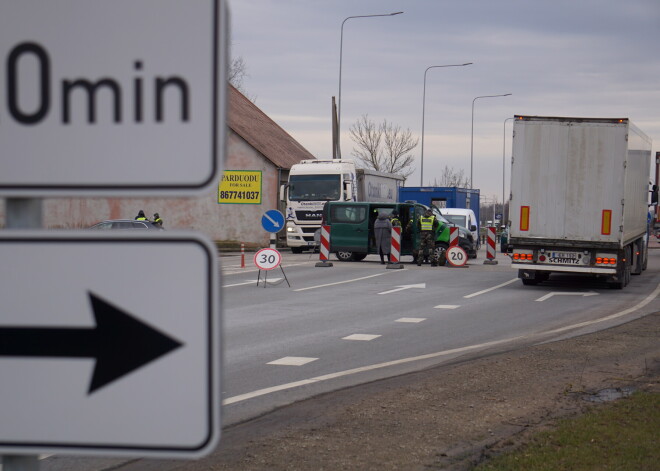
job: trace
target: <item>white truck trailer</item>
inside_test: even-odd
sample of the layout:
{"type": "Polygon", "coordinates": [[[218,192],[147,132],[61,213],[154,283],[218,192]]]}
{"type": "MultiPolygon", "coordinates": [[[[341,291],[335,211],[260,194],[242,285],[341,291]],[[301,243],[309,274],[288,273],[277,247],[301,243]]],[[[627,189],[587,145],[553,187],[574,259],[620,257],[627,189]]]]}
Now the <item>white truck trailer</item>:
{"type": "Polygon", "coordinates": [[[286,204],[286,223],[287,245],[295,254],[317,246],[318,242],[314,237],[321,225],[323,205],[328,201],[398,202],[398,187],[404,179],[398,175],[379,172],[373,170],[357,168],[354,162],[346,159],[333,159],[329,160],[304,160],[292,166],[289,173],[288,183],[281,188],[280,197],[286,204]]]}
{"type": "Polygon", "coordinates": [[[627,119],[599,119],[523,116],[514,117],[510,205],[510,242],[513,246],[512,267],[519,270],[519,276],[526,286],[546,281],[552,272],[592,274],[606,280],[615,288],[623,288],[629,283],[631,274],[640,274],[646,267],[648,253],[645,235],[648,229],[648,213],[651,140],[627,119]]]}

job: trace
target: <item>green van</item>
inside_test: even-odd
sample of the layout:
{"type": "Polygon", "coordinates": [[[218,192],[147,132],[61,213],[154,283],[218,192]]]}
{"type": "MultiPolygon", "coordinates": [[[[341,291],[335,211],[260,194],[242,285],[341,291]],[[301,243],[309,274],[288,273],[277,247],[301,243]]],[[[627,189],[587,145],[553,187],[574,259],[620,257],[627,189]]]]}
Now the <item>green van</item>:
{"type": "MultiPolygon", "coordinates": [[[[429,207],[418,203],[385,203],[363,202],[340,202],[330,201],[324,206],[323,215],[323,224],[330,226],[330,252],[335,254],[340,261],[361,261],[369,254],[376,254],[374,234],[374,223],[379,213],[383,212],[389,215],[394,209],[398,211],[402,227],[401,246],[401,256],[411,255],[415,258],[417,254],[415,249],[419,246],[420,234],[418,221],[429,207]]],[[[435,216],[440,223],[436,235],[436,252],[440,253],[448,248],[449,236],[449,228],[452,224],[443,217],[436,208],[432,208],[435,216]]],[[[459,245],[471,256],[476,256],[474,245],[470,233],[464,229],[459,228],[459,245]]]]}

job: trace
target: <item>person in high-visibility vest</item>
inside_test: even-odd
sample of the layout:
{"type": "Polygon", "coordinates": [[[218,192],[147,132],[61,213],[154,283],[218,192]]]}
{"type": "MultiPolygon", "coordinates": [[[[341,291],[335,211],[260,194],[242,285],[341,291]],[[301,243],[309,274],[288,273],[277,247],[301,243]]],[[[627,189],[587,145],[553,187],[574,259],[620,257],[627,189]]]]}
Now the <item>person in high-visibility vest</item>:
{"type": "Polygon", "coordinates": [[[148,220],[143,210],[139,210],[138,214],[135,218],[135,220],[144,221],[148,221],[148,220]]]}
{"type": "Polygon", "coordinates": [[[391,212],[391,218],[390,220],[393,227],[402,227],[400,219],[398,218],[399,214],[397,210],[396,209],[391,212]]]}
{"type": "Polygon", "coordinates": [[[163,226],[163,221],[161,217],[160,218],[159,213],[155,213],[153,216],[153,224],[158,226],[161,227],[163,226]]]}
{"type": "Polygon", "coordinates": [[[418,250],[417,261],[417,265],[421,266],[423,260],[428,260],[429,254],[429,248],[431,252],[431,266],[437,266],[437,259],[435,251],[435,236],[439,223],[430,209],[427,209],[422,217],[419,218],[417,223],[420,230],[420,244],[418,250]]]}

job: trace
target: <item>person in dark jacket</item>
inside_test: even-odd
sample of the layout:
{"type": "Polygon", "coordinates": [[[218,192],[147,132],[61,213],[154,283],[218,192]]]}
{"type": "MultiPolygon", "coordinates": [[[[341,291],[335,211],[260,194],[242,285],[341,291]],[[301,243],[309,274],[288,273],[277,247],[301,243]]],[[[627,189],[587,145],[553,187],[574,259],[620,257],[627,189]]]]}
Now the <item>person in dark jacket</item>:
{"type": "Polygon", "coordinates": [[[374,229],[376,248],[380,256],[381,264],[385,264],[384,257],[386,255],[389,264],[391,261],[390,255],[391,247],[391,236],[392,224],[387,214],[383,212],[380,212],[374,224],[374,229]]]}

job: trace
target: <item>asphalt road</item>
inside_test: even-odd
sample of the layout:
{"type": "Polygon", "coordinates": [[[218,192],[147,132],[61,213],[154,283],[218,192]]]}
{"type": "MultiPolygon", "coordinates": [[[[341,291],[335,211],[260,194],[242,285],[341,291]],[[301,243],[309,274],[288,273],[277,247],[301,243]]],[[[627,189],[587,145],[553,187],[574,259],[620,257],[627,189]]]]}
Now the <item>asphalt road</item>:
{"type": "MultiPolygon", "coordinates": [[[[657,297],[660,290],[660,250],[653,250],[647,271],[622,290],[614,290],[589,278],[560,276],[538,286],[522,286],[507,257],[497,253],[498,265],[485,265],[483,251],[464,268],[416,266],[405,260],[403,270],[388,269],[372,256],[362,262],[346,263],[333,260],[333,267],[315,267],[319,254],[293,254],[283,251],[282,267],[269,272],[265,287],[262,275],[253,265],[251,255],[246,255],[246,267],[242,269],[240,255],[222,255],[223,352],[222,391],[224,425],[240,422],[281,406],[321,393],[443,363],[460,356],[476,355],[596,331],[657,311],[657,297]]],[[[126,458],[63,458],[41,460],[41,470],[96,470],[119,469],[126,458]]],[[[144,460],[145,469],[149,469],[149,460],[144,460]]]]}
{"type": "Polygon", "coordinates": [[[223,391],[223,424],[230,424],[261,414],[271,409],[318,393],[422,368],[466,354],[493,348],[533,343],[601,329],[653,311],[649,296],[657,289],[660,252],[652,253],[648,272],[635,278],[625,290],[614,290],[589,278],[561,275],[539,286],[523,286],[510,266],[509,258],[498,253],[498,265],[485,265],[483,253],[464,268],[416,266],[406,262],[401,270],[386,269],[373,255],[363,262],[346,263],[333,261],[333,267],[316,267],[317,256],[285,254],[281,269],[272,270],[267,277],[277,284],[256,287],[258,272],[250,268],[240,268],[240,257],[223,257],[223,297],[225,309],[225,365],[223,391]],[[627,309],[642,304],[638,309],[627,313],[627,309]]]}

